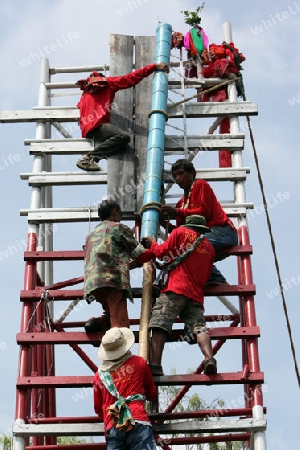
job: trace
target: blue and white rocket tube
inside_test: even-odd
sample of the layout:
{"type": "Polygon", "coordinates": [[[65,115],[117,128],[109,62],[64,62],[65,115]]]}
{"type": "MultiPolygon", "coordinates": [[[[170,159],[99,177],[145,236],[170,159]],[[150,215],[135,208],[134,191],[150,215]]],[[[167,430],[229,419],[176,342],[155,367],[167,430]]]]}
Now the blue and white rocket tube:
{"type": "MultiPolygon", "coordinates": [[[[161,198],[162,178],[164,158],[165,125],[167,118],[168,77],[166,72],[162,71],[156,71],[153,82],[152,91],[152,102],[151,106],[149,130],[147,150],[146,173],[145,187],[143,201],[143,212],[141,232],[141,238],[157,234],[159,219],[159,212],[157,206],[160,202],[161,198]]],[[[172,26],[166,23],[160,23],[156,30],[156,48],[155,63],[164,62],[169,65],[170,63],[170,57],[172,30],[172,26]]]]}

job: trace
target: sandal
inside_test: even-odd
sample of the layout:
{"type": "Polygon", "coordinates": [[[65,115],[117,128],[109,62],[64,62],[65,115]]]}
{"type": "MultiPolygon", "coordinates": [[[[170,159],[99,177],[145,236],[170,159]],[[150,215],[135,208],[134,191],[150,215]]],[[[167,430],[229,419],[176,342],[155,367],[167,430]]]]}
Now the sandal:
{"type": "Polygon", "coordinates": [[[110,320],[108,316],[104,315],[103,316],[97,317],[98,318],[93,317],[86,322],[84,326],[86,333],[103,332],[105,332],[110,329],[110,320]]]}
{"type": "Polygon", "coordinates": [[[100,171],[104,170],[94,161],[94,159],[88,156],[84,156],[84,157],[78,160],[76,164],[77,167],[85,171],[100,171]]]}
{"type": "Polygon", "coordinates": [[[208,375],[212,375],[217,373],[217,362],[215,358],[211,358],[207,360],[206,360],[204,368],[204,374],[208,375]]]}
{"type": "Polygon", "coordinates": [[[162,366],[149,363],[149,367],[153,376],[164,376],[164,372],[163,371],[162,366]]]}

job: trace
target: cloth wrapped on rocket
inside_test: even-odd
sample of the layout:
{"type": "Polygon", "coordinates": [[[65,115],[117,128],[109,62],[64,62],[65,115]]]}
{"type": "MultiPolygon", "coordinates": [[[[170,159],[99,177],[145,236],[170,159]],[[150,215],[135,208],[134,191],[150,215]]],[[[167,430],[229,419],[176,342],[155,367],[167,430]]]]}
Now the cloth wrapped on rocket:
{"type": "Polygon", "coordinates": [[[230,76],[230,74],[238,75],[241,68],[241,62],[245,61],[244,55],[235,47],[233,41],[228,44],[225,42],[219,45],[213,43],[209,47],[209,49],[202,52],[202,57],[203,67],[201,71],[201,75],[206,78],[217,77],[221,78],[230,76]]]}
{"type": "Polygon", "coordinates": [[[204,50],[208,48],[209,40],[203,28],[197,25],[195,25],[185,34],[184,39],[184,46],[187,51],[188,61],[185,65],[185,78],[197,78],[199,75],[197,71],[197,58],[201,60],[201,55],[204,50]]]}
{"type": "Polygon", "coordinates": [[[184,39],[184,46],[188,53],[188,57],[200,56],[204,49],[207,49],[209,44],[209,40],[203,28],[197,25],[195,25],[185,34],[184,39]]]}

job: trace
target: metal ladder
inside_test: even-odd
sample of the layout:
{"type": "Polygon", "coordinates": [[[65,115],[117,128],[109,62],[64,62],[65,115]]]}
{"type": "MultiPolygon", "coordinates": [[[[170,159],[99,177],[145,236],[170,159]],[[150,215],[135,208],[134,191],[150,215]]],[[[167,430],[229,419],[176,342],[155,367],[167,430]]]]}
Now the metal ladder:
{"type": "MultiPolygon", "coordinates": [[[[84,250],[53,250],[53,224],[89,223],[98,220],[96,206],[52,207],[52,186],[105,185],[109,183],[109,170],[92,174],[80,172],[52,172],[51,161],[53,155],[76,155],[84,153],[92,148],[92,141],[72,137],[65,124],[76,122],[79,117],[77,107],[55,107],[50,105],[50,93],[55,89],[74,89],[74,81],[53,83],[50,75],[56,70],[50,68],[48,61],[44,60],[42,66],[38,107],[28,111],[3,111],[0,119],[1,123],[37,122],[35,139],[27,139],[25,143],[34,157],[32,173],[20,175],[32,188],[30,208],[21,210],[21,215],[28,217],[28,248],[24,255],[25,263],[25,284],[20,296],[22,304],[22,326],[17,336],[20,347],[20,372],[17,382],[17,396],[16,419],[13,430],[16,450],[24,450],[28,444],[28,440],[32,438],[33,450],[56,448],[56,436],[104,436],[103,424],[95,417],[56,417],[56,396],[62,387],[91,387],[93,377],[84,375],[56,376],[52,358],[56,344],[69,345],[93,372],[98,367],[79,345],[91,344],[91,338],[81,331],[67,331],[76,326],[83,326],[83,322],[67,322],[63,321],[83,297],[82,289],[71,288],[83,282],[82,276],[61,281],[54,281],[53,262],[83,261],[84,250]],[[55,301],[66,301],[70,303],[54,323],[49,321],[55,301]],[[61,139],[51,139],[49,132],[50,123],[67,138],[61,139]],[[35,404],[35,400],[42,389],[42,404],[35,404]],[[39,323],[45,323],[45,328],[39,329],[39,323]],[[39,277],[47,287],[41,285],[39,277]]],[[[229,86],[229,102],[217,105],[193,102],[168,109],[169,120],[183,120],[185,132],[187,120],[231,116],[231,132],[229,136],[207,134],[199,135],[165,135],[165,157],[174,157],[194,150],[217,151],[221,148],[228,148],[232,153],[232,167],[224,169],[217,168],[197,169],[197,176],[210,181],[230,180],[234,187],[234,202],[221,202],[227,214],[238,221],[240,245],[223,252],[225,256],[236,257],[238,277],[237,284],[228,286],[209,288],[205,293],[207,300],[217,296],[229,310],[229,314],[211,314],[206,317],[208,325],[218,320],[222,325],[229,321],[229,326],[210,327],[211,338],[217,343],[213,346],[216,352],[226,347],[226,342],[232,339],[241,341],[242,362],[240,370],[233,372],[222,372],[210,378],[203,374],[203,361],[193,374],[169,375],[155,379],[158,386],[182,385],[179,397],[185,395],[192,386],[207,386],[230,385],[243,386],[245,398],[244,407],[220,410],[177,413],[172,412],[180,399],[175,399],[164,412],[150,414],[155,433],[160,436],[193,433],[198,435],[192,439],[187,436],[180,441],[174,437],[168,439],[168,444],[212,442],[214,438],[209,434],[216,433],[219,442],[242,440],[250,441],[252,450],[264,450],[266,422],[263,416],[262,392],[263,374],[259,369],[258,350],[258,340],[260,332],[255,320],[255,288],[251,273],[251,247],[246,220],[246,212],[252,205],[245,200],[245,183],[249,169],[242,166],[242,152],[244,145],[244,136],[239,129],[238,116],[257,114],[257,106],[249,102],[238,102],[233,87],[229,86]],[[206,418],[218,413],[219,421],[205,420],[193,422],[189,418],[206,418]],[[238,308],[227,300],[230,296],[237,298],[238,308]],[[179,423],[162,423],[170,419],[185,419],[179,423]]],[[[66,68],[68,73],[90,72],[95,69],[106,70],[107,66],[66,68]]],[[[129,210],[124,213],[124,220],[136,221],[136,213],[129,210]]],[[[169,80],[169,87],[183,89],[182,80],[169,80]]],[[[84,448],[106,448],[104,443],[84,444],[84,448]]],[[[181,330],[173,330],[172,341],[179,341],[181,330]]],[[[138,287],[133,289],[135,298],[142,298],[142,290],[138,287]]],[[[139,327],[139,318],[130,320],[133,327],[139,327]]],[[[164,437],[160,439],[161,446],[167,448],[164,437]]],[[[101,338],[100,332],[94,338],[99,342],[101,338]]],[[[167,168],[165,173],[166,181],[169,175],[167,168]]],[[[153,40],[147,41],[149,46],[153,45],[153,40]]],[[[62,73],[64,69],[57,69],[56,73],[62,73]]],[[[146,44],[142,38],[141,47],[146,44]]]]}

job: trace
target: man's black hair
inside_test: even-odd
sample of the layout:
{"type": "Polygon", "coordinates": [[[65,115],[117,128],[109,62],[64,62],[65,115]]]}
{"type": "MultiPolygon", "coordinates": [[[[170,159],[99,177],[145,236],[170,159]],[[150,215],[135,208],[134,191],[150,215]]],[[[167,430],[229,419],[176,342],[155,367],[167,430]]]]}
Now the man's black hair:
{"type": "Polygon", "coordinates": [[[115,209],[119,212],[121,212],[121,209],[119,204],[112,200],[103,200],[98,206],[98,215],[101,221],[105,220],[109,218],[113,210],[115,209]]]}
{"type": "Polygon", "coordinates": [[[191,162],[186,159],[180,159],[173,163],[171,167],[171,171],[172,173],[182,167],[185,171],[190,173],[193,172],[194,172],[194,179],[196,175],[196,171],[194,166],[192,162],[191,162]]]}

